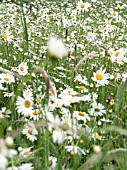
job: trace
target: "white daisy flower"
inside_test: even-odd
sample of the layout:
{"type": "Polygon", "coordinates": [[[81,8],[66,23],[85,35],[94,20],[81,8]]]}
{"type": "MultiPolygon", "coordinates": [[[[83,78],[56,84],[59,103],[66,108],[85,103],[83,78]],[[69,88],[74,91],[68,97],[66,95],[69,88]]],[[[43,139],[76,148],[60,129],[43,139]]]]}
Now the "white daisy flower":
{"type": "Polygon", "coordinates": [[[25,76],[28,72],[28,67],[26,62],[22,62],[18,67],[18,73],[23,76],[25,76]]]}
{"type": "Polygon", "coordinates": [[[4,118],[5,117],[9,118],[11,113],[11,111],[10,110],[6,110],[6,107],[3,107],[0,111],[0,118],[4,118]]]}
{"type": "Polygon", "coordinates": [[[105,108],[102,104],[98,103],[95,101],[91,104],[92,108],[90,110],[90,115],[93,116],[103,116],[101,115],[106,114],[106,110],[103,108],[105,108]]]}
{"type": "Polygon", "coordinates": [[[79,111],[74,111],[74,112],[73,116],[78,120],[83,120],[85,123],[87,120],[90,121],[90,118],[87,113],[79,111]]]}
{"type": "Polygon", "coordinates": [[[87,41],[90,42],[94,41],[96,36],[95,33],[91,32],[88,32],[87,36],[86,37],[87,41]]]}
{"type": "Polygon", "coordinates": [[[22,155],[25,159],[27,157],[32,153],[31,150],[32,147],[28,147],[30,148],[23,148],[21,152],[20,151],[20,155],[22,155]]]}
{"type": "Polygon", "coordinates": [[[13,75],[6,73],[8,74],[2,73],[0,75],[0,81],[1,83],[5,83],[10,84],[15,82],[15,79],[13,75]]]}
{"type": "Polygon", "coordinates": [[[25,136],[26,134],[27,139],[28,139],[33,142],[36,140],[37,140],[36,134],[37,135],[38,135],[38,131],[36,129],[34,124],[32,123],[28,123],[27,125],[26,123],[22,132],[25,136]]]}
{"type": "Polygon", "coordinates": [[[7,32],[2,33],[2,37],[5,41],[10,42],[12,41],[13,37],[13,36],[9,31],[5,31],[7,32]]]}
{"type": "Polygon", "coordinates": [[[50,169],[53,170],[56,168],[57,162],[57,158],[52,156],[50,156],[49,159],[49,161],[51,165],[50,169]]]}
{"type": "Polygon", "coordinates": [[[31,111],[33,112],[30,113],[30,117],[34,119],[35,120],[40,120],[38,119],[42,117],[40,110],[39,112],[39,109],[35,109],[31,111]]]}
{"type": "Polygon", "coordinates": [[[98,133],[94,133],[93,132],[92,137],[95,141],[96,139],[101,140],[102,139],[102,135],[101,137],[98,133]]]}
{"type": "Polygon", "coordinates": [[[67,145],[69,146],[65,146],[65,149],[69,152],[71,152],[71,154],[80,154],[78,155],[82,154],[85,155],[87,154],[83,151],[84,150],[79,147],[75,145],[67,145]]]}
{"type": "Polygon", "coordinates": [[[23,97],[29,99],[33,100],[33,93],[31,89],[25,89],[23,92],[23,97]]]}
{"type": "Polygon", "coordinates": [[[77,10],[84,12],[85,11],[83,10],[88,11],[88,8],[91,7],[91,3],[90,5],[87,1],[85,4],[82,0],[80,0],[77,5],[77,10]]]}
{"type": "Polygon", "coordinates": [[[16,108],[18,113],[20,113],[25,116],[29,116],[30,115],[32,111],[32,107],[33,101],[31,99],[23,98],[19,96],[18,97],[16,103],[16,108]]]}
{"type": "Polygon", "coordinates": [[[91,79],[96,82],[97,82],[97,85],[102,86],[104,86],[106,83],[106,86],[109,82],[108,79],[110,78],[110,74],[109,73],[105,73],[106,69],[102,70],[102,68],[99,69],[101,70],[96,70],[98,71],[93,73],[93,77],[91,79]]]}

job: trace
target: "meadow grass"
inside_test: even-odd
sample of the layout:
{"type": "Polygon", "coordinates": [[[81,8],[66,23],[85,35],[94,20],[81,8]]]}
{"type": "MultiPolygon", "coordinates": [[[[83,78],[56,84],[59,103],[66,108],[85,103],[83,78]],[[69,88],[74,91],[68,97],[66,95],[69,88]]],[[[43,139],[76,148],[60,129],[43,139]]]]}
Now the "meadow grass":
{"type": "Polygon", "coordinates": [[[0,170],[11,170],[15,168],[17,170],[33,169],[38,170],[86,170],[90,169],[95,170],[126,170],[127,164],[127,133],[126,129],[127,107],[127,29],[127,4],[126,0],[114,1],[107,0],[103,1],[89,0],[87,2],[67,0],[63,1],[53,0],[47,0],[23,1],[14,0],[0,2],[0,26],[1,30],[0,45],[0,145],[0,170]]]}

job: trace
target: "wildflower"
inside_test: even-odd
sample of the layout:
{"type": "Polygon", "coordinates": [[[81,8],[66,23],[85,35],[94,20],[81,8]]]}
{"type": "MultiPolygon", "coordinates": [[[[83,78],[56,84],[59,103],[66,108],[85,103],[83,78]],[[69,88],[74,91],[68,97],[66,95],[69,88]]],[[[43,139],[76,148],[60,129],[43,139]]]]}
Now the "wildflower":
{"type": "Polygon", "coordinates": [[[25,89],[23,92],[23,97],[29,99],[33,100],[33,95],[32,90],[28,88],[29,89],[25,89]]]}
{"type": "Polygon", "coordinates": [[[94,133],[93,135],[92,133],[92,137],[95,141],[96,139],[101,140],[102,139],[102,135],[101,137],[98,133],[94,133]]]}
{"type": "Polygon", "coordinates": [[[27,157],[32,153],[31,150],[32,147],[28,147],[30,148],[22,148],[22,149],[20,153],[20,155],[22,155],[25,159],[27,157]]]}
{"type": "Polygon", "coordinates": [[[10,42],[12,41],[13,35],[10,35],[12,34],[8,31],[6,31],[6,32],[2,34],[2,37],[5,41],[10,42]]]}
{"type": "Polygon", "coordinates": [[[93,32],[89,32],[86,37],[87,41],[90,42],[94,41],[96,36],[93,32]]]}
{"type": "Polygon", "coordinates": [[[0,75],[1,83],[5,83],[10,84],[15,82],[15,80],[13,75],[6,73],[8,74],[3,73],[1,74],[0,75]]]}
{"type": "Polygon", "coordinates": [[[32,112],[30,113],[30,117],[34,119],[35,120],[39,120],[40,117],[41,119],[41,114],[39,110],[37,109],[36,109],[32,110],[32,112]]]}
{"type": "Polygon", "coordinates": [[[49,165],[51,166],[50,169],[53,170],[56,168],[57,162],[57,158],[52,156],[50,156],[49,159],[49,165]]]}
{"type": "Polygon", "coordinates": [[[91,104],[92,108],[91,107],[90,111],[91,116],[103,116],[101,115],[106,114],[106,110],[103,108],[105,108],[102,104],[98,103],[95,101],[91,104]]]}
{"type": "Polygon", "coordinates": [[[2,107],[4,108],[1,108],[0,113],[0,117],[1,119],[5,117],[9,118],[11,113],[11,111],[10,110],[6,110],[6,107],[2,107]]]}
{"type": "Polygon", "coordinates": [[[77,5],[77,10],[82,11],[80,12],[84,12],[85,11],[83,10],[88,11],[88,8],[92,6],[87,2],[85,3],[81,0],[80,0],[77,5]]]}
{"type": "Polygon", "coordinates": [[[28,123],[27,125],[26,123],[22,132],[22,133],[28,137],[26,138],[33,142],[36,140],[37,140],[36,134],[37,136],[38,132],[36,129],[34,124],[32,123],[28,123]]]}
{"type": "Polygon", "coordinates": [[[52,134],[53,142],[56,143],[61,144],[65,139],[65,134],[61,127],[61,121],[59,117],[58,116],[57,114],[55,118],[51,113],[49,113],[46,115],[49,122],[48,125],[49,125],[49,129],[50,131],[53,130],[52,134]]]}
{"type": "Polygon", "coordinates": [[[106,69],[102,70],[102,68],[96,72],[93,73],[94,78],[93,76],[92,79],[92,80],[98,83],[96,84],[99,85],[104,86],[106,83],[106,85],[110,82],[108,81],[109,77],[109,73],[105,73],[106,69]]]}
{"type": "Polygon", "coordinates": [[[19,113],[20,113],[25,116],[29,116],[32,111],[32,107],[33,101],[31,99],[23,98],[19,96],[18,97],[16,103],[16,108],[18,112],[19,113]]]}
{"type": "Polygon", "coordinates": [[[79,147],[75,145],[68,145],[64,147],[66,148],[65,149],[69,152],[71,152],[72,155],[77,154],[81,155],[80,154],[86,155],[87,154],[83,151],[84,150],[79,147]]]}
{"type": "Polygon", "coordinates": [[[90,117],[88,116],[89,115],[84,112],[78,111],[74,111],[74,117],[78,120],[83,120],[85,123],[87,119],[88,120],[90,121],[90,117]]]}
{"type": "Polygon", "coordinates": [[[59,39],[55,37],[50,37],[49,41],[48,42],[48,46],[47,51],[48,49],[48,54],[53,58],[58,59],[62,59],[66,54],[67,56],[67,49],[62,41],[62,40],[59,39]]]}
{"type": "Polygon", "coordinates": [[[28,67],[26,62],[22,62],[18,67],[18,73],[23,76],[25,76],[28,72],[28,67]]]}

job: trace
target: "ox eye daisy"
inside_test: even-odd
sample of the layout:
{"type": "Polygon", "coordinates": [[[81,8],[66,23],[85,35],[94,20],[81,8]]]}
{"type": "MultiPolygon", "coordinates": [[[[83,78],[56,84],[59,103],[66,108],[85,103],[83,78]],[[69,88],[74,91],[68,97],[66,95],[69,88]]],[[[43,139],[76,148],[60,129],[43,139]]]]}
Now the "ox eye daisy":
{"type": "Polygon", "coordinates": [[[1,83],[5,83],[10,84],[15,82],[14,76],[10,74],[6,74],[2,73],[3,74],[0,74],[1,83]]]}
{"type": "Polygon", "coordinates": [[[96,82],[98,84],[96,85],[102,86],[107,85],[109,83],[108,79],[110,78],[110,74],[109,73],[105,73],[106,69],[102,70],[102,68],[96,72],[93,73],[93,75],[92,80],[96,82]]]}
{"type": "Polygon", "coordinates": [[[39,110],[38,109],[34,109],[34,111],[33,109],[30,115],[30,117],[34,119],[35,120],[39,120],[40,117],[41,119],[41,115],[39,110]]]}
{"type": "Polygon", "coordinates": [[[2,32],[2,37],[5,41],[9,42],[12,41],[13,35],[10,35],[12,34],[8,31],[7,31],[3,33],[2,32]]]}
{"type": "Polygon", "coordinates": [[[26,62],[22,62],[18,67],[18,73],[23,76],[25,76],[28,72],[28,67],[26,62]]]}
{"type": "Polygon", "coordinates": [[[20,113],[25,116],[29,116],[31,114],[32,110],[33,101],[30,99],[23,98],[19,96],[18,97],[16,103],[16,108],[18,113],[20,113]]]}
{"type": "Polygon", "coordinates": [[[36,140],[37,140],[36,134],[37,135],[38,135],[38,131],[36,129],[34,124],[32,123],[28,123],[30,124],[26,124],[22,132],[25,136],[26,134],[27,139],[28,139],[33,142],[36,140]]]}
{"type": "Polygon", "coordinates": [[[82,11],[85,11],[83,10],[88,11],[88,8],[92,6],[87,2],[85,3],[81,0],[80,0],[77,5],[77,10],[84,12],[82,11]]]}
{"type": "Polygon", "coordinates": [[[90,111],[91,116],[103,116],[101,115],[106,114],[106,112],[105,108],[102,104],[98,103],[95,101],[91,104],[92,108],[91,107],[90,111]]]}

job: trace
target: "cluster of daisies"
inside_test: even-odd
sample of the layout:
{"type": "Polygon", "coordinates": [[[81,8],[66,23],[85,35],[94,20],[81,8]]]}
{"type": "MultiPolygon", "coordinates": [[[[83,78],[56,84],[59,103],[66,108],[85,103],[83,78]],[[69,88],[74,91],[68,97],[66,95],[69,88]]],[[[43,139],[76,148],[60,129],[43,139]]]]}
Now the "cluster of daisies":
{"type": "MultiPolygon", "coordinates": [[[[73,169],[74,157],[76,155],[80,157],[79,166],[85,161],[91,152],[91,148],[94,143],[96,146],[95,152],[101,152],[101,148],[99,145],[103,146],[108,141],[107,134],[105,127],[113,124],[115,119],[122,120],[115,113],[115,95],[120,84],[126,80],[127,76],[127,72],[126,68],[127,62],[127,39],[125,30],[127,25],[125,10],[127,5],[119,1],[107,5],[102,1],[92,0],[87,2],[81,0],[76,3],[72,3],[68,0],[61,3],[54,1],[46,1],[46,2],[35,0],[35,2],[20,4],[1,2],[0,9],[4,13],[0,15],[1,36],[0,39],[1,48],[0,53],[0,119],[3,124],[1,128],[0,151],[0,170],[25,170],[38,169],[44,167],[52,170],[59,169],[73,169]],[[12,136],[4,139],[5,136],[12,136]]],[[[113,135],[108,138],[113,138],[113,135]]]]}

